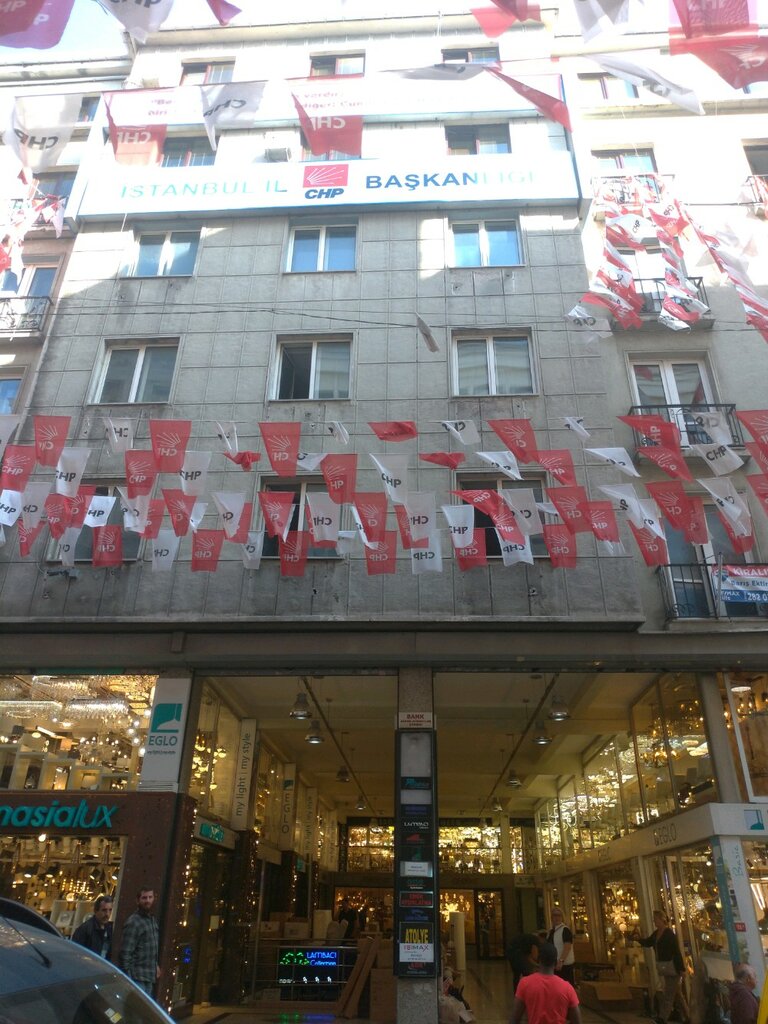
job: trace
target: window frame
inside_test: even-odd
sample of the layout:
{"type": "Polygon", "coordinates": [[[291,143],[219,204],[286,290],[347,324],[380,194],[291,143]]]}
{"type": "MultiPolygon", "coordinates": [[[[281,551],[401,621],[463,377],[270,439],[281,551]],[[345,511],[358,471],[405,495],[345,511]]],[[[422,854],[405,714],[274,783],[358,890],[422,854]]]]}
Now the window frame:
{"type": "Polygon", "coordinates": [[[445,124],[444,128],[445,134],[446,152],[448,156],[478,156],[510,155],[512,151],[509,121],[501,122],[494,121],[486,124],[460,123],[453,123],[445,124]],[[501,129],[499,134],[506,133],[506,150],[491,152],[480,152],[478,147],[481,142],[479,135],[483,129],[501,129]],[[451,133],[460,131],[473,135],[474,151],[469,153],[462,152],[459,148],[451,144],[451,133]]]}
{"type": "Polygon", "coordinates": [[[295,274],[306,273],[353,273],[357,271],[358,241],[358,222],[351,220],[346,222],[315,224],[300,223],[291,226],[286,257],[285,273],[295,274]],[[328,230],[350,228],[355,231],[353,267],[340,269],[330,268],[326,269],[324,265],[327,251],[328,230]],[[295,248],[296,233],[315,231],[319,232],[316,263],[314,270],[296,269],[292,267],[295,248]]]}
{"type": "MultiPolygon", "coordinates": [[[[456,490],[495,490],[501,494],[503,490],[528,489],[535,490],[538,485],[540,495],[534,499],[538,502],[546,502],[546,474],[540,473],[524,474],[522,480],[516,481],[502,474],[496,474],[489,466],[489,472],[485,475],[481,469],[476,472],[469,471],[456,473],[456,490]]],[[[474,528],[482,527],[494,531],[490,536],[486,532],[486,542],[487,558],[502,560],[502,555],[491,517],[475,506],[474,528]],[[499,549],[493,552],[488,549],[492,546],[499,549]]],[[[541,533],[531,536],[531,551],[534,558],[549,560],[550,556],[541,533]]],[[[541,512],[542,523],[557,523],[557,518],[541,512]]],[[[455,504],[462,506],[471,504],[456,496],[455,504]]]]}
{"type": "Polygon", "coordinates": [[[683,411],[686,406],[692,404],[717,405],[718,401],[707,359],[694,353],[681,352],[679,356],[660,357],[652,355],[631,355],[627,357],[631,393],[633,398],[633,404],[641,408],[648,408],[649,404],[641,400],[635,372],[635,366],[648,365],[658,366],[665,397],[667,401],[661,404],[669,406],[670,419],[680,430],[682,447],[686,447],[691,443],[683,411]],[[700,403],[685,403],[681,401],[673,367],[679,364],[695,364],[698,368],[701,381],[704,391],[704,401],[700,403]]]}
{"type": "Polygon", "coordinates": [[[443,64],[475,64],[484,65],[496,63],[500,61],[499,46],[487,45],[489,46],[451,47],[444,48],[441,52],[443,64]],[[474,60],[472,56],[481,52],[491,54],[493,54],[490,59],[484,60],[474,60]],[[449,56],[451,54],[456,54],[457,56],[449,56]],[[458,56],[463,53],[465,56],[458,56]]]}
{"type": "Polygon", "coordinates": [[[164,142],[160,165],[160,169],[177,169],[191,167],[214,166],[217,152],[211,149],[208,137],[204,135],[168,135],[164,142]],[[184,163],[166,163],[166,149],[170,146],[181,146],[186,144],[185,156],[184,163]],[[201,163],[192,162],[196,154],[212,158],[201,163]]]}
{"type": "Polygon", "coordinates": [[[194,276],[197,268],[203,234],[203,229],[186,231],[171,228],[167,230],[159,229],[155,231],[134,231],[133,237],[130,247],[130,254],[126,259],[120,271],[120,278],[150,280],[168,278],[188,278],[194,276]],[[164,273],[163,269],[173,264],[169,261],[173,235],[193,235],[197,232],[197,242],[192,270],[188,273],[164,273]],[[158,274],[140,274],[136,273],[141,257],[141,239],[156,236],[164,235],[158,266],[158,274]]]}
{"type": "Polygon", "coordinates": [[[227,84],[233,81],[235,66],[235,60],[222,59],[209,61],[188,61],[182,62],[182,70],[180,80],[180,85],[185,86],[216,84],[227,84]],[[229,77],[221,78],[216,78],[215,74],[218,69],[228,69],[231,73],[229,77]],[[202,72],[202,81],[187,80],[188,77],[202,72]],[[200,69],[194,71],[191,69],[200,69]]]}
{"type": "Polygon", "coordinates": [[[91,94],[82,96],[81,103],[76,122],[77,126],[92,124],[95,120],[101,96],[97,94],[91,94]]]}
{"type": "Polygon", "coordinates": [[[309,78],[362,77],[365,73],[366,55],[364,50],[360,51],[326,53],[310,54],[310,63],[309,78]],[[362,66],[362,71],[344,72],[338,70],[340,63],[351,58],[361,58],[362,66]],[[316,61],[318,66],[324,61],[330,61],[334,60],[334,69],[331,74],[317,73],[316,61]]]}
{"type": "MultiPolygon", "coordinates": [[[[109,518],[104,525],[120,525],[123,542],[123,553],[122,564],[135,564],[143,560],[145,538],[134,531],[126,530],[123,524],[123,515],[121,509],[121,496],[117,490],[118,482],[100,480],[98,481],[83,479],[82,484],[96,487],[95,494],[103,496],[114,496],[116,500],[109,518]],[[136,553],[126,557],[126,534],[131,540],[136,539],[136,553]]],[[[75,547],[75,553],[74,560],[76,564],[85,565],[92,565],[93,546],[92,527],[83,526],[75,547]],[[87,530],[91,535],[89,556],[77,556],[77,548],[87,530]]],[[[45,560],[50,563],[61,564],[61,559],[59,555],[59,539],[50,538],[45,560]]]]}
{"type": "Polygon", "coordinates": [[[92,404],[110,406],[165,405],[170,404],[178,369],[178,358],[180,343],[178,338],[139,338],[135,339],[118,339],[110,340],[105,343],[105,352],[94,386],[92,404]],[[167,397],[162,400],[137,400],[136,395],[139,386],[147,351],[160,348],[173,348],[176,354],[167,397]],[[113,352],[137,349],[139,353],[133,370],[128,399],[121,401],[111,401],[102,397],[113,352]]]}
{"type": "Polygon", "coordinates": [[[533,337],[530,329],[513,328],[501,329],[485,332],[457,331],[453,334],[452,343],[453,397],[464,398],[482,398],[512,396],[522,396],[529,397],[537,395],[539,386],[534,353],[533,337]],[[495,340],[504,338],[523,339],[527,342],[531,387],[531,391],[499,391],[497,387],[497,374],[495,352],[493,348],[495,340]],[[489,393],[481,395],[464,394],[460,391],[459,346],[462,342],[486,341],[486,370],[489,393]]]}
{"type": "Polygon", "coordinates": [[[614,159],[615,163],[613,168],[596,166],[595,174],[599,177],[636,176],[653,175],[658,174],[658,168],[653,146],[629,146],[625,147],[612,147],[604,149],[599,148],[591,150],[591,155],[596,164],[601,160],[614,159]],[[648,168],[638,168],[626,167],[624,163],[626,158],[639,158],[640,156],[649,157],[652,166],[648,168]]]}
{"type": "MultiPolygon", "coordinates": [[[[764,178],[768,177],[768,141],[762,141],[757,140],[749,142],[743,142],[742,146],[747,163],[749,167],[749,172],[751,176],[760,177],[764,178]],[[764,170],[756,170],[752,161],[752,154],[759,154],[764,160],[764,170]]],[[[768,83],[762,83],[767,85],[768,83]]]]}
{"type": "Polygon", "coordinates": [[[42,262],[24,263],[21,279],[18,287],[15,291],[3,288],[2,283],[6,272],[0,272],[0,299],[15,298],[46,298],[50,300],[55,291],[60,263],[51,261],[41,260],[42,262]],[[31,296],[30,291],[36,272],[46,269],[54,271],[50,289],[47,295],[39,296],[31,296]]]}
{"type": "Polygon", "coordinates": [[[465,269],[511,267],[520,267],[525,266],[522,231],[519,217],[505,217],[500,213],[498,217],[491,215],[480,218],[457,216],[451,218],[449,225],[451,244],[451,251],[449,265],[451,269],[465,269]],[[488,225],[514,224],[519,258],[517,263],[490,263],[490,245],[488,237],[488,225]],[[455,227],[476,226],[478,230],[478,246],[480,253],[480,264],[460,265],[456,259],[456,246],[455,227]]]}
{"type": "Polygon", "coordinates": [[[77,172],[73,170],[55,171],[44,172],[36,177],[39,193],[45,196],[54,196],[66,202],[70,196],[74,183],[77,172]],[[68,179],[65,189],[55,189],[49,190],[45,187],[47,182],[55,183],[59,183],[63,179],[68,179]]]}
{"type": "MultiPolygon", "coordinates": [[[[305,532],[311,535],[306,520],[306,493],[310,490],[321,493],[327,493],[327,487],[324,478],[307,474],[307,476],[286,478],[269,475],[262,475],[259,482],[259,491],[287,491],[292,489],[298,493],[298,499],[295,505],[289,530],[297,530],[300,523],[305,532]]],[[[260,509],[259,529],[265,529],[262,557],[279,561],[279,539],[269,537],[266,532],[263,513],[260,509]]],[[[327,548],[314,546],[310,543],[308,547],[308,559],[317,560],[327,559],[336,561],[342,558],[336,546],[327,548]]],[[[340,531],[347,528],[349,513],[348,509],[342,505],[340,517],[340,531]]]]}
{"type": "Polygon", "coordinates": [[[18,380],[18,386],[9,410],[4,412],[0,404],[0,415],[11,415],[17,412],[20,407],[20,402],[24,389],[27,367],[23,365],[16,370],[11,366],[0,368],[0,386],[5,381],[11,380],[14,381],[18,380]]]}
{"type": "MultiPolygon", "coordinates": [[[[633,84],[607,72],[591,72],[576,75],[580,85],[597,84],[601,93],[601,98],[604,102],[613,104],[618,106],[627,103],[631,103],[639,99],[639,91],[637,86],[633,84]],[[610,86],[615,83],[626,91],[622,97],[612,94],[610,86]]],[[[584,102],[599,98],[591,95],[584,95],[586,89],[581,89],[584,102]]]]}
{"type": "Polygon", "coordinates": [[[276,339],[273,379],[270,388],[270,401],[283,402],[304,402],[308,401],[323,402],[347,402],[352,400],[352,370],[353,362],[352,355],[353,337],[351,333],[341,333],[337,334],[323,335],[309,334],[305,335],[279,334],[276,339]],[[346,343],[348,347],[348,393],[346,397],[318,398],[311,393],[314,389],[317,367],[317,356],[319,347],[329,343],[346,343]],[[288,347],[312,344],[312,351],[309,371],[310,393],[307,397],[279,397],[283,366],[283,353],[288,347]]]}

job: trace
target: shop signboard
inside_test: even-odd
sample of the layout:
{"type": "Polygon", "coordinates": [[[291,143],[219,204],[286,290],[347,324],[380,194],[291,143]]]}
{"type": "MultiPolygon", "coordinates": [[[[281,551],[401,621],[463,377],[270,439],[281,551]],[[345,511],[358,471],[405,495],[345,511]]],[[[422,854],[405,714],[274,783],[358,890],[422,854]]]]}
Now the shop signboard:
{"type": "Polygon", "coordinates": [[[234,779],[232,808],[230,820],[230,827],[235,830],[247,830],[250,825],[250,796],[255,752],[257,748],[259,736],[256,719],[243,719],[241,723],[234,779]]]}
{"type": "Polygon", "coordinates": [[[195,825],[195,836],[214,845],[229,849],[234,849],[236,842],[236,837],[233,831],[218,823],[197,817],[195,825]]]}
{"type": "Polygon", "coordinates": [[[768,603],[768,567],[751,565],[723,565],[711,567],[713,589],[723,602],[734,603],[768,603]]]}
{"type": "Polygon", "coordinates": [[[280,809],[279,824],[278,849],[282,851],[289,851],[293,849],[296,812],[296,767],[295,763],[284,764],[280,809]]]}
{"type": "Polygon", "coordinates": [[[180,773],[191,687],[190,677],[174,678],[160,677],[156,684],[139,784],[139,790],[178,791],[180,773]]]}
{"type": "Polygon", "coordinates": [[[94,830],[105,831],[114,829],[118,806],[111,801],[100,800],[72,799],[68,802],[61,799],[27,797],[27,803],[0,805],[0,827],[13,830],[26,831],[33,829],[58,829],[77,832],[94,830]]]}

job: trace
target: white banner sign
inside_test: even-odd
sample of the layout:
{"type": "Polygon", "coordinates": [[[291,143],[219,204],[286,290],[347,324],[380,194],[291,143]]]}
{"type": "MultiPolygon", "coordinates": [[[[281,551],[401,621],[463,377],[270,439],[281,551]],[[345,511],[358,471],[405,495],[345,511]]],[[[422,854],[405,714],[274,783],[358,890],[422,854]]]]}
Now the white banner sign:
{"type": "Polygon", "coordinates": [[[177,791],[184,741],[191,686],[191,678],[171,678],[159,677],[156,684],[149,728],[145,744],[145,752],[138,788],[146,790],[177,791]]]}
{"type": "Polygon", "coordinates": [[[254,759],[258,744],[259,737],[256,719],[242,719],[240,726],[240,734],[235,769],[232,806],[230,822],[231,827],[236,830],[245,830],[250,827],[249,812],[251,785],[254,759]]]}

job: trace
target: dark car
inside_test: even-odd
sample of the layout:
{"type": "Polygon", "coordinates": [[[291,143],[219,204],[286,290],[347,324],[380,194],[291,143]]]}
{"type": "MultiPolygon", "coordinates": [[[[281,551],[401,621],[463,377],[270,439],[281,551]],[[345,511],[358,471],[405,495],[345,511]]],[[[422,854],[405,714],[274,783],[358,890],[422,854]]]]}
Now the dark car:
{"type": "Polygon", "coordinates": [[[0,1024],[170,1024],[171,1018],[112,964],[82,947],[60,936],[52,926],[42,918],[35,920],[22,907],[12,911],[4,900],[0,908],[0,1024]]]}

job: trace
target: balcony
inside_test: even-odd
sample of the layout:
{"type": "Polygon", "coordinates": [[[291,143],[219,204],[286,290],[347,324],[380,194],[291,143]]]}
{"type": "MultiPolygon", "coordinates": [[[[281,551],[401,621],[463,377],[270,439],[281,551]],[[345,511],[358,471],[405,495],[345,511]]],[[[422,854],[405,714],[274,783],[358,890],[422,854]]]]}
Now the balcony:
{"type": "Polygon", "coordinates": [[[753,208],[752,212],[758,216],[768,219],[768,175],[756,174],[748,177],[743,188],[742,200],[752,204],[753,208]]]}
{"type": "MultiPolygon", "coordinates": [[[[713,567],[697,563],[679,564],[660,566],[657,571],[665,609],[666,622],[684,619],[764,619],[768,617],[768,603],[759,599],[759,595],[745,593],[744,598],[737,601],[722,601],[722,594],[716,592],[712,576],[713,567]]],[[[750,568],[768,570],[768,564],[750,564],[750,568]]]]}
{"type": "Polygon", "coordinates": [[[43,333],[52,305],[51,299],[47,297],[16,297],[0,299],[0,335],[23,333],[27,334],[38,335],[43,333]]]}
{"type": "Polygon", "coordinates": [[[597,176],[592,179],[593,192],[595,199],[593,214],[596,220],[604,220],[606,203],[614,203],[624,207],[630,212],[640,213],[646,203],[661,202],[667,187],[673,181],[674,175],[660,175],[650,172],[646,174],[597,176]]]}
{"type": "MultiPolygon", "coordinates": [[[[713,403],[696,403],[681,405],[637,405],[630,408],[629,415],[655,415],[677,426],[681,435],[681,446],[686,447],[692,444],[708,444],[715,443],[706,429],[707,422],[714,424],[719,421],[731,434],[730,446],[745,446],[740,421],[735,417],[735,404],[713,403]]],[[[650,446],[654,443],[639,431],[634,430],[635,447],[639,449],[650,446]]]]}

